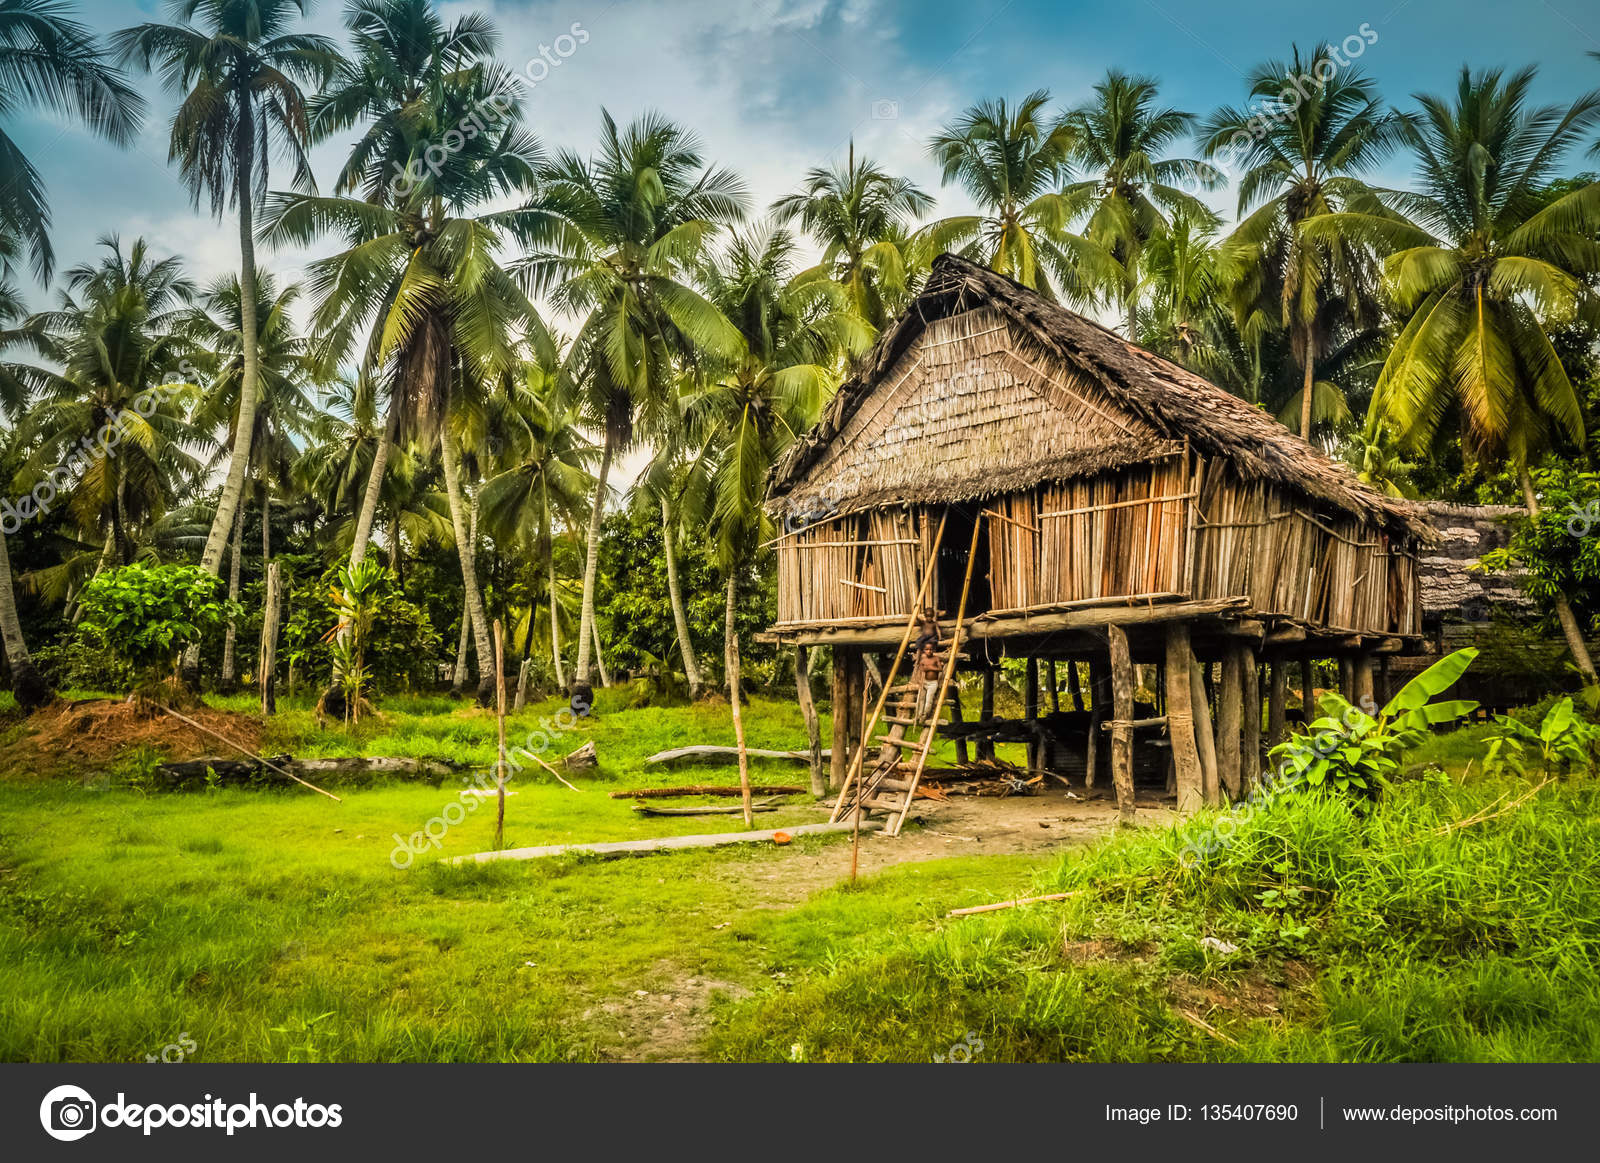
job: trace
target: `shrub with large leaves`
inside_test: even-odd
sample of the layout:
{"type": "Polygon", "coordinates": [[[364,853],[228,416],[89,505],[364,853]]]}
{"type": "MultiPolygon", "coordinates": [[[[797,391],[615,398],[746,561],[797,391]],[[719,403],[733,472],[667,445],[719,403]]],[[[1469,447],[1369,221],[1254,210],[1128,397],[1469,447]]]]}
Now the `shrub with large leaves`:
{"type": "Polygon", "coordinates": [[[134,564],[102,572],[85,586],[81,599],[80,634],[147,674],[169,669],[175,674],[182,650],[245,614],[242,605],[226,596],[227,583],[197,566],[177,564],[162,565],[134,564]]]}
{"type": "Polygon", "coordinates": [[[1565,697],[1552,705],[1537,728],[1510,716],[1496,715],[1499,731],[1489,737],[1483,767],[1492,774],[1509,770],[1526,776],[1535,760],[1546,776],[1593,768],[1600,751],[1600,728],[1588,722],[1575,711],[1573,698],[1565,697]]]}
{"type": "Polygon", "coordinates": [[[1276,785],[1282,787],[1326,787],[1374,795],[1394,775],[1404,752],[1423,740],[1435,726],[1460,719],[1477,708],[1478,702],[1467,700],[1431,701],[1454,685],[1478,654],[1478,650],[1467,648],[1444,657],[1407,683],[1375,716],[1336,693],[1326,692],[1318,702],[1324,715],[1311,724],[1308,732],[1275,747],[1270,754],[1277,764],[1276,785]]]}

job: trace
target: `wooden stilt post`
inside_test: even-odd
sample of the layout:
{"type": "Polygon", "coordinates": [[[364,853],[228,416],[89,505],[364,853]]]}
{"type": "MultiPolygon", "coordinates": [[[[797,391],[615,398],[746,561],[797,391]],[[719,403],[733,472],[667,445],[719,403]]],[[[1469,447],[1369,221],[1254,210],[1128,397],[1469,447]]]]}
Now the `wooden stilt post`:
{"type": "Polygon", "coordinates": [[[1355,666],[1351,658],[1343,657],[1338,661],[1339,671],[1340,694],[1348,701],[1354,702],[1356,698],[1355,666]]]}
{"type": "Polygon", "coordinates": [[[847,653],[841,648],[835,647],[833,653],[831,700],[831,746],[828,781],[830,790],[836,791],[841,788],[850,764],[853,739],[849,732],[850,721],[847,653]]]}
{"type": "Polygon", "coordinates": [[[1060,709],[1057,663],[1053,658],[1047,665],[1047,678],[1049,690],[1050,713],[1055,714],[1059,713],[1060,709]]]}
{"type": "Polygon", "coordinates": [[[1029,737],[1026,747],[1027,765],[1030,772],[1041,766],[1038,726],[1039,696],[1039,669],[1037,656],[1028,656],[1025,665],[1024,692],[1024,717],[1028,725],[1029,737]]]}
{"type": "Polygon", "coordinates": [[[1316,698],[1314,683],[1314,665],[1311,659],[1307,658],[1300,661],[1303,723],[1308,727],[1317,716],[1316,698]]]}
{"type": "MultiPolygon", "coordinates": [[[[980,721],[986,728],[993,723],[995,702],[995,673],[992,667],[983,671],[980,716],[980,721]]],[[[995,756],[995,746],[992,739],[980,739],[975,747],[978,760],[992,760],[995,756]]]]}
{"type": "Polygon", "coordinates": [[[796,646],[795,671],[798,699],[806,727],[810,757],[810,782],[812,793],[818,796],[826,795],[827,783],[822,766],[820,725],[810,684],[807,646],[796,646]]]}
{"type": "Polygon", "coordinates": [[[1231,643],[1225,647],[1222,662],[1218,704],[1217,743],[1219,778],[1221,789],[1231,803],[1240,799],[1241,775],[1241,743],[1243,678],[1239,646],[1231,643]]]}
{"type": "Polygon", "coordinates": [[[1386,704],[1392,696],[1390,677],[1390,657],[1387,653],[1379,656],[1378,675],[1376,682],[1375,699],[1380,709],[1386,704]]]}
{"type": "Polygon", "coordinates": [[[1112,700],[1108,664],[1093,657],[1088,664],[1089,678],[1089,695],[1091,711],[1090,727],[1086,753],[1086,787],[1093,787],[1103,773],[1101,762],[1102,750],[1101,743],[1105,733],[1100,728],[1110,717],[1112,700]]]}
{"type": "MultiPolygon", "coordinates": [[[[950,720],[952,724],[964,724],[964,714],[961,700],[959,683],[953,679],[950,688],[951,693],[950,720]]],[[[965,765],[969,760],[969,745],[967,739],[963,736],[955,740],[955,750],[957,762],[965,765]]]]}
{"type": "Polygon", "coordinates": [[[1288,663],[1280,659],[1270,664],[1270,679],[1267,722],[1267,741],[1269,749],[1283,742],[1286,737],[1286,705],[1288,686],[1288,663]]]}
{"type": "Polygon", "coordinates": [[[1111,625],[1108,629],[1110,671],[1113,696],[1113,724],[1111,732],[1111,770],[1118,808],[1119,824],[1132,825],[1135,819],[1135,809],[1132,762],[1134,679],[1126,632],[1120,627],[1111,625]]]}
{"type": "Polygon", "coordinates": [[[1213,723],[1203,671],[1209,671],[1210,663],[1202,663],[1190,668],[1192,710],[1197,750],[1200,758],[1202,799],[1206,805],[1215,806],[1220,802],[1220,784],[1213,723]]]}
{"type": "Polygon", "coordinates": [[[1076,711],[1083,711],[1085,707],[1077,660],[1068,660],[1067,667],[1068,687],[1072,709],[1076,711]]]}
{"type": "Polygon", "coordinates": [[[1376,709],[1375,703],[1373,655],[1369,652],[1362,652],[1352,662],[1352,692],[1351,701],[1370,713],[1374,713],[1376,709]]]}
{"type": "Polygon", "coordinates": [[[1165,668],[1168,729],[1174,768],[1174,786],[1179,811],[1188,812],[1199,808],[1203,801],[1203,776],[1197,748],[1193,710],[1193,683],[1191,677],[1194,667],[1189,628],[1185,622],[1173,622],[1166,630],[1166,657],[1165,668]]]}
{"type": "Polygon", "coordinates": [[[1254,792],[1260,781],[1262,754],[1262,711],[1261,670],[1256,651],[1249,645],[1241,644],[1239,648],[1242,661],[1242,692],[1243,704],[1241,770],[1241,795],[1246,798],[1254,792]]]}

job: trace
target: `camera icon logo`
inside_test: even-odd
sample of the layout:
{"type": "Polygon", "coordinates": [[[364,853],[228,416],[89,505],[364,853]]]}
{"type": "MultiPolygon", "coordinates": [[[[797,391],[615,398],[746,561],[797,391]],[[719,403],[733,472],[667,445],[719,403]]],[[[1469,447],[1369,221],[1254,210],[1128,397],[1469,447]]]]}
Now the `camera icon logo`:
{"type": "Polygon", "coordinates": [[[876,99],[871,106],[871,118],[875,120],[898,120],[900,105],[898,99],[876,99]]]}
{"type": "Polygon", "coordinates": [[[49,1091],[41,1102],[40,1117],[43,1128],[52,1138],[61,1141],[74,1141],[82,1138],[96,1129],[97,1119],[97,1106],[94,1099],[82,1088],[71,1085],[60,1085],[49,1091]]]}

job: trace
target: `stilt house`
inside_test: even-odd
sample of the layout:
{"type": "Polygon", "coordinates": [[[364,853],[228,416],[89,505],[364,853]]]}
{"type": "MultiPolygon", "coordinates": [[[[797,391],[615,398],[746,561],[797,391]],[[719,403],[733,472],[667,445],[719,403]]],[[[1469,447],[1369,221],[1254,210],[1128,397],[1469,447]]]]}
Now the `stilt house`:
{"type": "Polygon", "coordinates": [[[1269,665],[1268,732],[1281,731],[1290,665],[1321,658],[1340,658],[1352,696],[1372,692],[1374,659],[1415,649],[1422,628],[1417,552],[1433,533],[1411,506],[1379,495],[1259,409],[996,273],[947,254],[936,261],[926,288],[773,471],[768,502],[780,517],[778,620],[767,636],[806,648],[829,644],[835,661],[832,781],[844,788],[837,812],[883,810],[891,833],[902,823],[930,748],[909,736],[918,729],[991,749],[995,741],[1027,741],[1031,763],[1092,782],[1109,768],[1123,809],[1132,812],[1135,773],[1175,788],[1181,809],[1247,793],[1261,768],[1262,665],[1269,665]],[[895,703],[900,686],[868,699],[865,673],[908,675],[912,620],[922,608],[936,611],[950,667],[992,674],[1001,657],[1028,659],[1024,719],[999,721],[987,696],[978,718],[963,717],[949,672],[939,693],[952,715],[927,723],[895,703]],[[1155,706],[1133,707],[1138,676],[1155,695],[1155,706]],[[1040,710],[1040,664],[1048,669],[1049,710],[1040,710]]]}

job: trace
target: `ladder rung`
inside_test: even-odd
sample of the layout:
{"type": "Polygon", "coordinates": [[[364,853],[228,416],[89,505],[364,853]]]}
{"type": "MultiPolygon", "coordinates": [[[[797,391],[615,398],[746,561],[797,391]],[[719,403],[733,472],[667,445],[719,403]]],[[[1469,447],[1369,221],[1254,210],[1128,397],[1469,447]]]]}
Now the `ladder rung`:
{"type": "Polygon", "coordinates": [[[904,807],[903,802],[900,798],[872,796],[862,801],[860,805],[870,809],[885,810],[891,812],[899,812],[904,807]]]}

